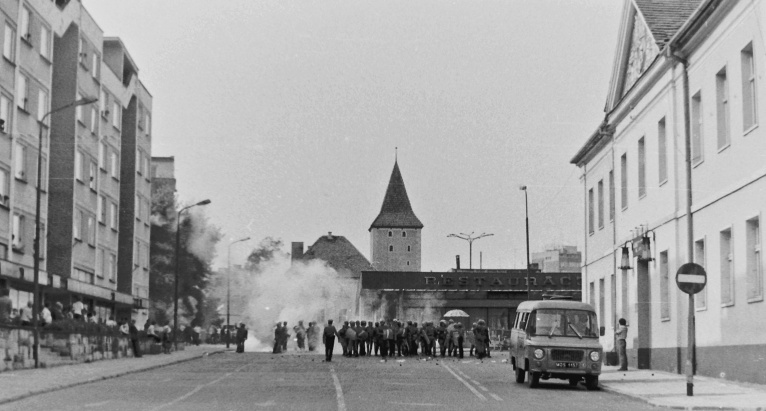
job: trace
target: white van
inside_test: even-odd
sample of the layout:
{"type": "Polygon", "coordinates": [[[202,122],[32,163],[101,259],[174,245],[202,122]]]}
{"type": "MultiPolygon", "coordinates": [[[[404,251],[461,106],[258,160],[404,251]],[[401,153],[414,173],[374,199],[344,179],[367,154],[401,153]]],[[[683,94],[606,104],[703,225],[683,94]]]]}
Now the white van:
{"type": "Polygon", "coordinates": [[[587,389],[592,390],[597,389],[603,353],[603,348],[599,341],[599,336],[604,334],[603,328],[599,328],[597,316],[592,306],[582,302],[558,300],[522,302],[518,307],[511,334],[510,349],[510,356],[517,383],[523,383],[528,372],[530,388],[538,387],[540,379],[546,380],[552,378],[568,380],[570,385],[574,386],[584,379],[587,389]]]}

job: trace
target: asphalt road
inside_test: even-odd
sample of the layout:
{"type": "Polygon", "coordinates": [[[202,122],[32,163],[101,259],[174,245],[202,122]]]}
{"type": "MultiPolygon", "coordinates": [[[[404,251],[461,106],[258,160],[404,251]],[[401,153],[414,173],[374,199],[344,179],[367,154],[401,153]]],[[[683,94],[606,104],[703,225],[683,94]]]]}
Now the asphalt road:
{"type": "Polygon", "coordinates": [[[211,411],[269,409],[292,410],[417,410],[421,409],[464,410],[480,407],[482,411],[495,409],[544,410],[648,410],[654,408],[640,401],[604,391],[587,391],[584,386],[571,387],[564,381],[543,381],[540,388],[534,389],[514,382],[511,367],[502,361],[505,357],[495,352],[492,359],[481,362],[471,358],[462,360],[450,359],[420,360],[412,358],[397,358],[382,363],[378,357],[352,358],[334,357],[331,363],[323,363],[323,355],[294,353],[279,355],[260,353],[239,354],[228,352],[188,362],[44,394],[0,406],[0,410],[200,410],[211,411]]]}

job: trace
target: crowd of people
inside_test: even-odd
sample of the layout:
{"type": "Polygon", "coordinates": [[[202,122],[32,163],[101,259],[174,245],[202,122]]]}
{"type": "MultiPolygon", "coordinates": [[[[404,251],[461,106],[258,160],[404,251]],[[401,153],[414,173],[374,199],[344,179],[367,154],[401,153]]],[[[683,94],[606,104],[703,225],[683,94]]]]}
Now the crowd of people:
{"type": "MultiPolygon", "coordinates": [[[[478,359],[491,358],[489,331],[484,320],[479,320],[473,324],[470,330],[464,329],[463,324],[450,319],[440,321],[438,326],[429,321],[420,326],[414,321],[403,322],[395,319],[388,321],[371,322],[365,321],[346,321],[338,330],[330,319],[322,332],[322,340],[325,346],[326,361],[331,361],[336,337],[341,346],[343,357],[381,356],[380,358],[409,356],[448,357],[464,358],[466,348],[469,356],[474,356],[478,359]]],[[[275,345],[274,354],[286,348],[286,323],[275,328],[275,345]]],[[[310,323],[310,329],[314,329],[315,323],[310,323]]]]}
{"type": "MultiPolygon", "coordinates": [[[[296,351],[306,351],[308,346],[308,351],[315,351],[319,341],[319,336],[321,331],[319,325],[315,322],[309,322],[308,326],[304,326],[304,322],[300,320],[297,325],[292,328],[295,333],[296,351]]],[[[289,332],[288,323],[286,321],[277,323],[274,329],[274,340],[273,353],[282,353],[287,351],[287,344],[290,336],[289,332]]]]}

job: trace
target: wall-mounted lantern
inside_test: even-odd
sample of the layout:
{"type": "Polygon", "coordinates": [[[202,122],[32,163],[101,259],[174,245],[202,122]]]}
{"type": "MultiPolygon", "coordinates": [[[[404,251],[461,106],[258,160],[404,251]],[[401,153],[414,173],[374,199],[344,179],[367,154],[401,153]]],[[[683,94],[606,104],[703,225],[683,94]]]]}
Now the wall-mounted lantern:
{"type": "Polygon", "coordinates": [[[641,249],[638,255],[638,259],[641,261],[652,261],[655,259],[652,257],[651,246],[651,241],[654,241],[656,244],[656,239],[655,234],[653,230],[649,230],[643,234],[641,241],[641,249]],[[653,234],[650,240],[649,233],[653,234]]]}
{"type": "Polygon", "coordinates": [[[618,268],[622,270],[628,270],[633,268],[630,265],[630,250],[628,244],[631,242],[627,241],[622,247],[621,265],[618,268]]]}

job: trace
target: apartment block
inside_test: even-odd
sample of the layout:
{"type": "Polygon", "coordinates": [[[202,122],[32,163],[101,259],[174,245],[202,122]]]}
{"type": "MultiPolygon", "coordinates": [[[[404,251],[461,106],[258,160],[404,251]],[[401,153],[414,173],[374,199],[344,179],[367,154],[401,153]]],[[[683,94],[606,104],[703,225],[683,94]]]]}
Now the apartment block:
{"type": "Polygon", "coordinates": [[[102,30],[79,1],[19,0],[0,2],[3,54],[0,64],[0,119],[4,123],[0,133],[0,286],[9,286],[15,307],[23,306],[32,299],[38,156],[41,169],[41,230],[40,271],[41,299],[48,302],[61,301],[66,307],[79,297],[102,321],[110,317],[146,319],[148,306],[150,185],[149,168],[151,149],[151,95],[139,80],[137,67],[119,38],[105,37],[102,30]]]}
{"type": "Polygon", "coordinates": [[[584,208],[583,299],[597,306],[608,331],[601,341],[608,350],[614,346],[614,328],[619,318],[626,318],[631,330],[627,342],[630,364],[642,368],[684,372],[688,347],[689,298],[676,287],[675,276],[680,266],[693,261],[707,270],[707,287],[695,296],[693,310],[697,329],[694,366],[698,374],[766,384],[766,375],[757,360],[766,349],[764,306],[764,268],[762,219],[766,206],[766,167],[762,158],[766,150],[766,133],[759,123],[766,119],[766,89],[761,81],[766,74],[766,47],[761,29],[766,23],[766,12],[755,2],[716,0],[677,1],[673,0],[626,0],[603,121],[571,161],[581,169],[584,208]]]}

